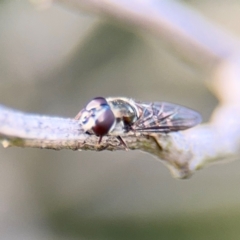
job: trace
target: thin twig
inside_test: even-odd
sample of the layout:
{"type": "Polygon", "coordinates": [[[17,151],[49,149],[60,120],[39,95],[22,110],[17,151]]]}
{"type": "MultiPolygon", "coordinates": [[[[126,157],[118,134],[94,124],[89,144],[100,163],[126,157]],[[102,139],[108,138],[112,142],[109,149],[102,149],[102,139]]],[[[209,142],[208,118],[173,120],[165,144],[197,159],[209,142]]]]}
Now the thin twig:
{"type": "MultiPolygon", "coordinates": [[[[167,134],[153,135],[149,137],[145,136],[137,136],[132,133],[123,135],[123,138],[130,150],[141,150],[150,153],[167,165],[175,177],[182,178],[186,178],[193,174],[196,170],[213,162],[219,159],[223,159],[231,158],[239,153],[240,145],[233,146],[232,143],[240,142],[240,128],[238,123],[240,116],[232,114],[234,121],[231,117],[231,123],[232,131],[227,131],[226,126],[223,130],[225,124],[223,121],[223,126],[216,124],[201,126],[186,131],[167,134]],[[235,138],[239,141],[231,141],[235,138]]],[[[28,147],[45,148],[58,150],[62,149],[81,150],[92,150],[96,151],[105,150],[125,150],[124,146],[120,144],[116,137],[105,136],[99,145],[97,136],[85,134],[76,120],[70,119],[32,115],[20,112],[1,106],[0,109],[0,136],[4,147],[14,146],[23,147],[28,147]]]]}
{"type": "Polygon", "coordinates": [[[205,70],[222,60],[230,57],[236,54],[236,50],[239,50],[240,45],[238,41],[228,33],[222,30],[216,25],[212,24],[197,12],[181,2],[165,0],[121,0],[123,1],[115,0],[52,0],[52,2],[61,3],[78,11],[86,10],[105,18],[109,18],[132,25],[136,26],[140,29],[146,30],[152,33],[166,42],[171,48],[176,50],[181,57],[183,57],[191,64],[195,63],[198,67],[202,67],[205,70]]]}

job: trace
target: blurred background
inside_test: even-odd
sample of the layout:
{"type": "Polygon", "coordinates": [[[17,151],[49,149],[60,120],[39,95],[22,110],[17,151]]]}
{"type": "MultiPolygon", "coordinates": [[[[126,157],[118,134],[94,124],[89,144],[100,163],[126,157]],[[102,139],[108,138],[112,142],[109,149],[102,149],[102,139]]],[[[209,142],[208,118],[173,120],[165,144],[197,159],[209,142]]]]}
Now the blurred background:
{"type": "MultiPolygon", "coordinates": [[[[167,169],[150,155],[138,151],[118,152],[77,152],[66,150],[57,151],[49,150],[13,148],[5,149],[0,147],[0,239],[101,239],[219,239],[239,239],[240,231],[239,227],[240,219],[239,161],[223,165],[216,165],[198,172],[189,180],[179,180],[173,179],[167,169]]],[[[0,0],[0,103],[23,111],[55,116],[74,117],[83,106],[94,96],[121,96],[130,97],[144,101],[167,101],[185,105],[201,112],[205,122],[209,119],[217,101],[204,85],[204,81],[209,77],[197,68],[186,63],[160,40],[146,32],[115,22],[111,22],[84,11],[80,12],[65,6],[54,5],[45,9],[39,9],[28,1],[0,0]]],[[[221,1],[217,0],[203,1],[183,1],[188,4],[213,21],[236,35],[240,34],[240,6],[240,1],[221,1]]]]}

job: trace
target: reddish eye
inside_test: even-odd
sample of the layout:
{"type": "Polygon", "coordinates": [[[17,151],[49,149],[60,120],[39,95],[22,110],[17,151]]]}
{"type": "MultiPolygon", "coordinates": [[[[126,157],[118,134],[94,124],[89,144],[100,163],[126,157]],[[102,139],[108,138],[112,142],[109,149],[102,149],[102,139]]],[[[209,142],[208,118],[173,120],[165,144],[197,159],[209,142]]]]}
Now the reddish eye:
{"type": "Polygon", "coordinates": [[[96,115],[95,124],[96,125],[92,127],[92,129],[97,136],[102,136],[107,135],[115,121],[115,117],[113,113],[108,105],[102,105],[101,108],[96,115]]]}

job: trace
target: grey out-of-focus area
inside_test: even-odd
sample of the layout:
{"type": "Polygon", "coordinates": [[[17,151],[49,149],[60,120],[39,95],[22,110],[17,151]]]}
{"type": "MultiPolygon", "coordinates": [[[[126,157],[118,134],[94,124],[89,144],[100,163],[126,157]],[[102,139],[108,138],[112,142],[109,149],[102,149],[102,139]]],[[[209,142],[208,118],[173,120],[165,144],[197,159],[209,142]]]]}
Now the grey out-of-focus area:
{"type": "MultiPolygon", "coordinates": [[[[58,151],[48,150],[11,148],[5,149],[1,147],[0,152],[0,239],[10,240],[17,239],[141,239],[239,239],[240,207],[239,173],[240,165],[239,161],[223,165],[212,166],[197,173],[189,180],[180,180],[173,179],[166,168],[151,156],[138,151],[98,152],[77,152],[66,150],[58,151]]],[[[70,7],[55,5],[45,9],[39,9],[28,1],[0,1],[0,103],[23,111],[56,116],[73,117],[94,96],[124,96],[145,101],[166,101],[181,104],[197,110],[202,114],[204,121],[208,121],[217,101],[204,84],[208,77],[202,70],[188,64],[162,41],[146,32],[129,26],[101,18],[87,12],[75,10],[70,7]]],[[[184,1],[214,22],[236,35],[240,35],[240,1],[184,1]]]]}

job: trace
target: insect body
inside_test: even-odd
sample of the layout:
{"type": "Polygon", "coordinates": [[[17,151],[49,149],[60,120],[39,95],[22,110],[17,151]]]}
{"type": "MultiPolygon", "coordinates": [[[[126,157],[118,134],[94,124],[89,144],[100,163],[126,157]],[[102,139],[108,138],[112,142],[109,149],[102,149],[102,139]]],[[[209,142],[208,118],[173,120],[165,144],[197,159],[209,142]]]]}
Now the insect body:
{"type": "Polygon", "coordinates": [[[108,98],[98,97],[91,100],[78,114],[74,119],[78,120],[81,126],[86,133],[93,134],[99,136],[99,144],[104,135],[115,135],[125,147],[126,145],[121,138],[121,135],[130,131],[141,133],[145,135],[148,135],[152,133],[166,133],[183,130],[193,127],[201,122],[201,115],[195,111],[185,107],[165,102],[160,102],[146,103],[135,101],[131,99],[118,97],[114,98],[108,98]]]}

